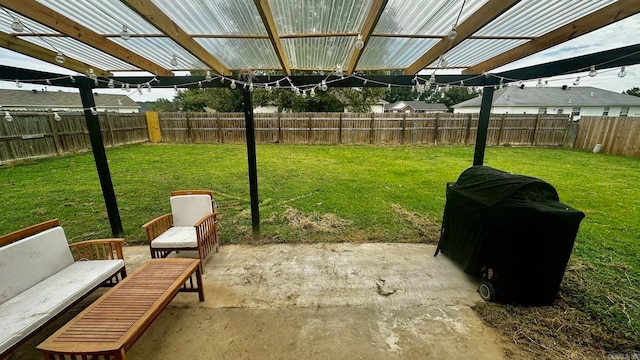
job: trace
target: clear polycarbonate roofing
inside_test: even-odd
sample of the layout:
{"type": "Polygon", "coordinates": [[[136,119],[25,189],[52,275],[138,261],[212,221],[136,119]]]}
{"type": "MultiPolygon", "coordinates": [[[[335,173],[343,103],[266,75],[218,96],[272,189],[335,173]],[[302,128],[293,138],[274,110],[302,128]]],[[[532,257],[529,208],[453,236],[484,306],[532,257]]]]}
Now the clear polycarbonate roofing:
{"type": "MultiPolygon", "coordinates": [[[[504,61],[491,61],[522,46],[529,46],[528,53],[544,50],[572,36],[569,27],[594,14],[616,14],[614,10],[640,12],[640,1],[626,0],[449,0],[145,0],[0,0],[0,45],[24,53],[63,52],[66,57],[107,72],[136,71],[169,74],[175,71],[198,71],[207,70],[227,74],[239,70],[274,71],[287,74],[313,71],[328,72],[340,67],[349,73],[389,71],[412,74],[421,70],[442,67],[442,56],[446,59],[447,67],[461,70],[502,66],[504,61]],[[16,15],[25,28],[20,32],[13,31],[11,26],[16,15]],[[453,27],[459,37],[447,38],[453,27]],[[561,31],[560,36],[544,36],[554,31],[561,31]],[[9,41],[11,37],[23,41],[16,45],[9,41]],[[363,48],[358,48],[359,38],[365,43],[363,48]]],[[[607,20],[599,21],[593,29],[607,25],[607,20]]]]}

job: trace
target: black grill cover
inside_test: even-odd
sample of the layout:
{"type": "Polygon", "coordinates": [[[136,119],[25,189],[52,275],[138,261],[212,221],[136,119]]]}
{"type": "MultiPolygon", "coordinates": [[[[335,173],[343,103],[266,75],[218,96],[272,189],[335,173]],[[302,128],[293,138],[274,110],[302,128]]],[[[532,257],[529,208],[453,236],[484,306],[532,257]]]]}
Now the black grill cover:
{"type": "Polygon", "coordinates": [[[455,183],[447,184],[447,197],[438,249],[460,264],[465,272],[475,276],[487,276],[487,269],[491,269],[491,279],[496,291],[496,299],[511,302],[538,304],[551,303],[555,299],[584,213],[559,202],[559,197],[553,186],[537,178],[509,173],[485,166],[474,166],[464,171],[455,183]]]}

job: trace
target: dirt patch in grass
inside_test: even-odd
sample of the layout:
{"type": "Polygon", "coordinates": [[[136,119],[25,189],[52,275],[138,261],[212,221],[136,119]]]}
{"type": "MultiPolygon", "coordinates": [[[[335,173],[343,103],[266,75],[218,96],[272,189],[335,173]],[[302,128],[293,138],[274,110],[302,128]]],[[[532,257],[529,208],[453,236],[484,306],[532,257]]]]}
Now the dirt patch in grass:
{"type": "Polygon", "coordinates": [[[399,216],[404,219],[419,231],[424,240],[423,242],[428,243],[435,244],[439,241],[441,224],[438,219],[428,215],[408,211],[398,204],[392,204],[391,207],[394,212],[399,216]]]}
{"type": "Polygon", "coordinates": [[[559,292],[559,297],[552,306],[532,307],[480,302],[473,307],[474,311],[486,322],[509,338],[520,350],[521,354],[509,354],[512,359],[560,360],[573,359],[611,359],[612,354],[624,354],[638,345],[631,339],[626,339],[615,335],[583,310],[580,300],[580,295],[575,291],[588,291],[584,286],[583,272],[588,271],[589,265],[578,261],[571,261],[568,267],[559,292]]]}
{"type": "Polygon", "coordinates": [[[309,232],[334,232],[340,229],[348,226],[352,224],[352,221],[339,218],[337,215],[329,213],[320,215],[317,212],[313,212],[307,215],[300,211],[290,207],[288,207],[284,212],[284,216],[286,220],[292,228],[309,232]]]}

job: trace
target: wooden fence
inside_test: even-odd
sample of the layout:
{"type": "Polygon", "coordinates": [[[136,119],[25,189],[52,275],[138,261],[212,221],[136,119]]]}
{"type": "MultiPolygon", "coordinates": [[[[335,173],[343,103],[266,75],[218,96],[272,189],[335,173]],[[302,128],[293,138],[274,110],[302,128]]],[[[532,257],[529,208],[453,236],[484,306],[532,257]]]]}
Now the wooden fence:
{"type": "MultiPolygon", "coordinates": [[[[84,113],[60,113],[61,121],[55,121],[53,113],[30,113],[12,112],[13,121],[7,121],[0,117],[0,163],[22,159],[44,157],[76,152],[87,151],[91,149],[84,113]]],[[[141,113],[130,114],[112,113],[98,113],[104,146],[111,146],[134,143],[145,142],[149,140],[145,114],[141,113]]]]}
{"type": "MultiPolygon", "coordinates": [[[[377,145],[396,144],[466,145],[475,143],[479,114],[423,113],[416,114],[396,113],[277,113],[270,114],[254,113],[256,143],[319,144],[373,144],[377,145]]],[[[159,113],[159,121],[162,143],[242,143],[246,141],[244,113],[182,113],[159,113]]],[[[573,146],[567,139],[567,134],[570,124],[568,116],[527,114],[492,114],[490,120],[487,137],[487,145],[542,146],[573,146]]]]}
{"type": "Polygon", "coordinates": [[[580,120],[580,129],[577,136],[574,147],[579,149],[588,150],[593,150],[598,143],[601,147],[600,151],[607,154],[640,157],[640,117],[599,117],[583,116],[580,120]]]}

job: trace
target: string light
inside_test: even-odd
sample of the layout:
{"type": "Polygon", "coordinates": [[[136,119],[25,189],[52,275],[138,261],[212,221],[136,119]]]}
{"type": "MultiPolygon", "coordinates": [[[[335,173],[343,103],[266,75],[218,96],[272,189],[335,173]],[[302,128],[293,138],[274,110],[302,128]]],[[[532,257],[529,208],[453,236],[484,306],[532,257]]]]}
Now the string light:
{"type": "Polygon", "coordinates": [[[457,36],[457,26],[454,24],[449,32],[448,31],[447,38],[450,40],[454,40],[457,36]]]}
{"type": "Polygon", "coordinates": [[[111,89],[113,89],[115,87],[114,80],[112,79],[110,79],[107,86],[111,89]]]}
{"type": "Polygon", "coordinates": [[[13,118],[9,112],[10,111],[5,111],[5,115],[4,119],[9,122],[13,121],[13,118]]]}
{"type": "Polygon", "coordinates": [[[358,49],[362,49],[364,47],[364,43],[363,38],[361,34],[358,34],[357,39],[354,45],[355,48],[358,49]]]}
{"type": "Polygon", "coordinates": [[[439,59],[440,65],[440,67],[444,68],[448,66],[448,62],[444,57],[444,55],[441,55],[439,59]]]}
{"type": "Polygon", "coordinates": [[[341,65],[339,64],[337,64],[335,72],[336,76],[341,77],[345,76],[344,75],[344,72],[341,65]]]}
{"type": "Polygon", "coordinates": [[[589,77],[595,77],[598,73],[596,69],[595,70],[595,65],[591,65],[590,68],[589,74],[588,72],[589,77]]]}
{"type": "Polygon", "coordinates": [[[54,120],[58,122],[61,121],[62,118],[61,117],[58,113],[57,111],[55,112],[54,113],[54,120]]]}
{"type": "Polygon", "coordinates": [[[146,84],[147,88],[147,92],[151,92],[152,88],[151,84],[150,83],[150,82],[146,84]]]}
{"type": "Polygon", "coordinates": [[[326,83],[326,80],[322,80],[321,85],[321,90],[326,92],[328,89],[328,87],[326,83]]]}
{"type": "Polygon", "coordinates": [[[64,55],[62,51],[58,51],[56,56],[55,57],[55,61],[61,64],[63,64],[65,61],[66,60],[64,55]]]}
{"type": "Polygon", "coordinates": [[[170,65],[175,67],[178,66],[178,62],[177,55],[175,54],[173,54],[171,59],[170,61],[170,65]]]}
{"type": "Polygon", "coordinates": [[[177,85],[174,85],[174,92],[177,93],[178,93],[178,90],[177,85]]]}
{"type": "Polygon", "coordinates": [[[202,85],[202,82],[200,81],[198,81],[198,86],[201,91],[203,87],[202,85]]]}
{"type": "Polygon", "coordinates": [[[23,85],[19,80],[15,80],[15,84],[17,88],[22,88],[23,86],[23,85]]]}
{"type": "Polygon", "coordinates": [[[253,83],[250,83],[249,86],[249,91],[252,92],[253,92],[254,88],[254,87],[253,83]]]}
{"type": "Polygon", "coordinates": [[[310,95],[313,99],[314,98],[316,94],[315,95],[315,91],[314,89],[316,88],[312,88],[310,91],[310,95]]]}
{"type": "Polygon", "coordinates": [[[98,113],[95,107],[91,107],[90,110],[91,110],[91,114],[93,115],[97,115],[98,113]]]}
{"type": "Polygon", "coordinates": [[[536,87],[541,88],[543,86],[542,81],[541,79],[538,79],[538,83],[537,81],[536,87]]]}
{"type": "Polygon", "coordinates": [[[69,75],[70,80],[73,84],[74,83],[76,82],[75,78],[71,75],[69,75]]]}
{"type": "Polygon", "coordinates": [[[625,66],[622,66],[618,74],[616,75],[621,78],[626,76],[626,73],[625,66]]]}
{"type": "Polygon", "coordinates": [[[573,85],[575,86],[578,86],[580,83],[580,76],[579,76],[573,81],[573,85]]]}
{"type": "Polygon", "coordinates": [[[306,90],[303,90],[302,95],[303,98],[306,98],[307,96],[306,90]]]}
{"type": "Polygon", "coordinates": [[[142,95],[142,86],[143,85],[139,84],[137,86],[137,91],[139,95],[142,95]]]}
{"type": "Polygon", "coordinates": [[[205,80],[208,82],[212,81],[212,77],[210,72],[208,69],[206,72],[205,80]]]}
{"type": "Polygon", "coordinates": [[[24,27],[19,17],[15,16],[11,25],[11,29],[15,32],[22,32],[24,31],[24,27]]]}
{"type": "Polygon", "coordinates": [[[92,80],[97,80],[97,76],[92,68],[89,68],[88,71],[88,77],[92,80]]]}
{"type": "Polygon", "coordinates": [[[122,32],[121,30],[120,37],[124,40],[129,40],[131,36],[128,30],[127,24],[122,26],[122,32]]]}
{"type": "Polygon", "coordinates": [[[236,89],[237,85],[236,86],[235,80],[232,80],[231,85],[230,83],[230,88],[232,89],[236,89]]]}

